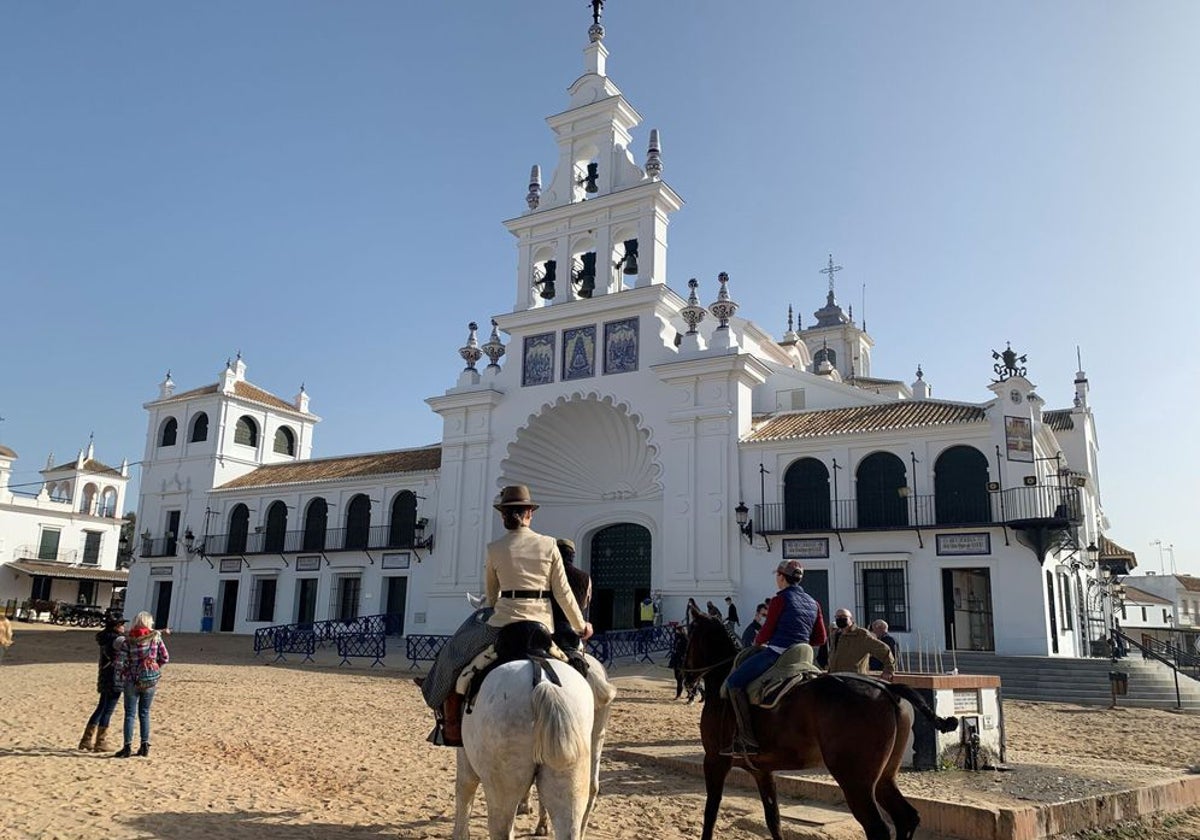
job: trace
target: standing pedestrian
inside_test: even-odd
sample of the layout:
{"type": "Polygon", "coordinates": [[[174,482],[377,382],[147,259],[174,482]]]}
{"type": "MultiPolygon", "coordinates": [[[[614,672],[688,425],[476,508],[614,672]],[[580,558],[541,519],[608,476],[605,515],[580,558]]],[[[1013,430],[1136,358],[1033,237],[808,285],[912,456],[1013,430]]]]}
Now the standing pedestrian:
{"type": "Polygon", "coordinates": [[[856,672],[862,674],[869,673],[869,659],[873,655],[883,663],[882,678],[890,681],[895,669],[895,658],[887,645],[874,637],[867,629],[856,625],[853,619],[853,614],[846,608],[839,608],[835,614],[835,624],[837,628],[830,639],[830,650],[828,664],[828,672],[856,672]]]}
{"type": "MultiPolygon", "coordinates": [[[[899,664],[898,646],[898,642],[889,632],[889,625],[884,619],[877,619],[870,624],[870,630],[873,635],[888,646],[892,653],[894,661],[899,664]]],[[[872,671],[883,671],[883,663],[872,655],[869,666],[872,671]]]]}
{"type": "Polygon", "coordinates": [[[720,610],[712,601],[706,601],[706,609],[708,614],[724,621],[724,619],[720,610]]]}
{"type": "Polygon", "coordinates": [[[758,632],[765,622],[767,614],[767,605],[764,603],[758,605],[753,619],[747,626],[741,637],[742,647],[748,647],[753,646],[758,632]]]}
{"type": "Polygon", "coordinates": [[[13,643],[13,636],[11,624],[6,616],[0,614],[0,662],[2,662],[6,652],[13,643]]]}
{"type": "Polygon", "coordinates": [[[160,633],[155,631],[153,616],[148,612],[138,612],[133,620],[131,628],[123,643],[117,647],[114,665],[114,685],[120,687],[124,696],[124,710],[123,748],[114,755],[119,758],[130,757],[135,718],[139,725],[141,741],[137,756],[148,757],[150,747],[150,710],[161,674],[162,667],[169,662],[169,655],[160,633]]]}
{"type": "Polygon", "coordinates": [[[674,629],[673,639],[669,665],[673,672],[676,684],[676,693],[674,699],[680,699],[683,692],[685,674],[684,665],[688,644],[687,627],[682,624],[677,624],[674,629]]]}
{"type": "Polygon", "coordinates": [[[107,733],[113,712],[122,695],[122,690],[118,687],[114,669],[117,647],[124,643],[126,623],[122,616],[111,615],[105,619],[105,628],[94,635],[99,651],[97,680],[98,702],[88,721],[77,749],[86,751],[103,752],[107,750],[107,733]]]}
{"type": "Polygon", "coordinates": [[[687,604],[686,610],[683,623],[684,624],[690,627],[693,621],[693,617],[694,613],[698,613],[700,610],[694,598],[689,598],[687,604]]]}
{"type": "Polygon", "coordinates": [[[661,627],[663,623],[663,600],[661,591],[656,591],[653,598],[654,618],[654,627],[661,627]]]}
{"type": "Polygon", "coordinates": [[[731,632],[736,632],[740,625],[740,621],[737,609],[731,597],[727,596],[725,600],[727,607],[726,625],[731,632]]]}

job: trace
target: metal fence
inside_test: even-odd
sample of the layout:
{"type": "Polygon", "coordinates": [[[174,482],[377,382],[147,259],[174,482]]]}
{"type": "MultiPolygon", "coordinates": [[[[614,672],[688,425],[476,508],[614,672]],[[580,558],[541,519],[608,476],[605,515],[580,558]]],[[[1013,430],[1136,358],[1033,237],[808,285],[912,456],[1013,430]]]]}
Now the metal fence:
{"type": "Polygon", "coordinates": [[[416,547],[412,528],[393,527],[389,524],[358,528],[334,528],[281,531],[264,530],[210,535],[196,540],[203,542],[205,553],[212,556],[249,554],[356,551],[372,549],[412,549],[416,547]]]}
{"type": "Polygon", "coordinates": [[[1079,489],[1074,487],[1022,486],[1000,491],[952,496],[918,495],[848,499],[806,499],[794,504],[772,503],[755,505],[755,531],[772,534],[858,530],[884,530],[923,527],[950,527],[996,525],[1031,519],[1053,519],[1076,523],[1081,519],[1082,509],[1079,489]]]}

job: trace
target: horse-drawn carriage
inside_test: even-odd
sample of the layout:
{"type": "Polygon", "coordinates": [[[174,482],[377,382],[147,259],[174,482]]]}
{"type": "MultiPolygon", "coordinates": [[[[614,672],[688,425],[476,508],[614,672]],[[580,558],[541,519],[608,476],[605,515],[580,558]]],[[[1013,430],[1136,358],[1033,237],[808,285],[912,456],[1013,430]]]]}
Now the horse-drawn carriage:
{"type": "Polygon", "coordinates": [[[57,624],[84,627],[95,627],[103,625],[106,615],[105,609],[97,605],[79,604],[73,604],[66,602],[55,602],[50,610],[50,622],[57,624]]]}

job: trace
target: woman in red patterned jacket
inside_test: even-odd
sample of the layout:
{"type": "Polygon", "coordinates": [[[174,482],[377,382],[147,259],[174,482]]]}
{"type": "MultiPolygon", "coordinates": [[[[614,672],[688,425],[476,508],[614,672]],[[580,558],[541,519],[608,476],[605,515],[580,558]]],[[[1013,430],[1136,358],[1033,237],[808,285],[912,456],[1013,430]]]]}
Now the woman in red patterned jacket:
{"type": "Polygon", "coordinates": [[[150,709],[161,673],[161,669],[169,660],[169,655],[160,633],[154,631],[153,615],[143,611],[136,615],[123,645],[118,648],[114,668],[115,686],[123,691],[125,704],[124,745],[114,756],[120,758],[130,757],[135,716],[140,724],[141,743],[137,756],[148,757],[150,745],[150,709]]]}

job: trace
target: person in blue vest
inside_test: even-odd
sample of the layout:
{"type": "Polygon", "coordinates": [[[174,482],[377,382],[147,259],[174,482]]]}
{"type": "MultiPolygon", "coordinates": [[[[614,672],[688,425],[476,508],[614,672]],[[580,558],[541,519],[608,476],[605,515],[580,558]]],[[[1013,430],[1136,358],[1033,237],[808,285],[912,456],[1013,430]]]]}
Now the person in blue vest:
{"type": "Polygon", "coordinates": [[[779,592],[770,599],[766,618],[754,641],[762,647],[752,654],[727,678],[726,685],[729,700],[734,712],[737,726],[731,745],[722,753],[728,755],[756,755],[760,748],[753,732],[747,686],[770,668],[788,647],[805,642],[815,647],[825,643],[827,635],[820,604],[799,585],[804,573],[801,564],[794,559],[780,562],[774,573],[779,592]]]}

